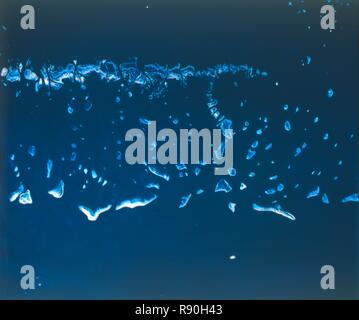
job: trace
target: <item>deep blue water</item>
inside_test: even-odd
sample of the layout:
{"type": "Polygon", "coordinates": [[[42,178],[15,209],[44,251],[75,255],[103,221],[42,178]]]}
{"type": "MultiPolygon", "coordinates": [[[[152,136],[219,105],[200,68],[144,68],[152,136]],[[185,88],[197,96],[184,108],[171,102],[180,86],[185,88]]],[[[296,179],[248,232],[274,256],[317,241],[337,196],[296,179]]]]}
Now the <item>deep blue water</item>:
{"type": "Polygon", "coordinates": [[[163,1],[103,1],[99,4],[37,1],[36,30],[23,32],[18,25],[19,1],[6,1],[1,4],[0,25],[6,26],[0,33],[0,67],[3,71],[0,89],[1,170],[0,175],[0,298],[112,298],[129,299],[152,298],[168,299],[175,298],[358,298],[358,204],[354,201],[343,203],[344,198],[358,193],[358,83],[357,4],[353,1],[336,1],[337,27],[333,32],[322,31],[319,26],[321,2],[279,1],[215,1],[194,5],[186,1],[168,4],[163,1]],[[221,116],[232,121],[236,175],[220,177],[213,174],[213,166],[188,166],[188,170],[178,170],[175,166],[157,167],[170,176],[169,182],[152,174],[146,165],[129,166],[124,159],[126,131],[131,128],[146,128],[139,118],[155,120],[160,128],[218,128],[221,117],[215,120],[208,107],[209,92],[217,101],[221,116]],[[45,80],[52,67],[65,68],[69,64],[99,66],[108,79],[101,79],[95,72],[78,82],[67,68],[69,78],[54,89],[55,84],[36,87],[40,82],[26,80],[25,69],[31,70],[45,80]],[[327,292],[320,288],[320,267],[327,264],[334,265],[336,272],[336,290],[327,292]],[[24,291],[19,286],[21,265],[32,264],[36,271],[36,290],[24,291]],[[140,208],[115,210],[116,205],[127,199],[148,199],[154,195],[158,196],[152,203],[140,208]],[[20,185],[31,192],[32,204],[25,205],[8,199],[20,185]],[[100,215],[96,221],[89,221],[78,206],[85,206],[93,211],[110,205],[112,209],[100,215]],[[274,213],[253,210],[253,204],[268,208],[279,208],[295,216],[295,221],[274,213]],[[63,180],[65,193],[59,200],[47,193],[63,180]],[[233,189],[229,192],[214,192],[219,179],[225,179],[233,189]],[[169,71],[183,77],[190,70],[192,74],[180,80],[167,79],[169,71]],[[179,208],[181,197],[191,193],[191,198],[185,207],[179,208]],[[54,164],[50,175],[47,179],[47,163],[50,158],[54,164]],[[131,81],[146,73],[145,82],[131,81]],[[157,183],[160,189],[146,188],[148,183],[157,183]],[[249,149],[257,152],[251,159],[246,159],[249,149]],[[228,203],[236,203],[235,213],[228,208],[228,203]],[[97,179],[91,178],[91,169],[96,171],[97,179]],[[195,167],[202,169],[198,176],[194,174],[195,167]],[[225,71],[232,66],[237,72],[225,71]],[[18,82],[16,72],[21,70],[18,82]]]}

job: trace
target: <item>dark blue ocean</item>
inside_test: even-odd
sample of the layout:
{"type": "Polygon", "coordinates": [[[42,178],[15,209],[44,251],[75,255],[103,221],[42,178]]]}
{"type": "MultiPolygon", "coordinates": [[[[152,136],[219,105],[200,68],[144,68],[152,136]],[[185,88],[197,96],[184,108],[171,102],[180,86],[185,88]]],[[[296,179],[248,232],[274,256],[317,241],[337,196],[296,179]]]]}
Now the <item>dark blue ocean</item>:
{"type": "Polygon", "coordinates": [[[0,299],[244,299],[309,299],[358,298],[359,291],[358,143],[358,5],[356,1],[330,1],[336,8],[336,30],[320,29],[320,8],[328,1],[230,1],[110,1],[27,1],[36,9],[36,30],[22,30],[19,26],[21,1],[4,0],[0,7],[0,299]],[[233,171],[227,176],[214,176],[214,165],[130,165],[125,161],[126,131],[132,128],[146,129],[146,120],[157,122],[158,129],[217,129],[229,124],[233,131],[233,171]],[[32,265],[36,273],[36,290],[23,290],[20,285],[22,265],[32,265]],[[324,264],[335,267],[335,290],[322,290],[320,283],[324,264]],[[189,200],[181,207],[182,197],[189,200]]]}

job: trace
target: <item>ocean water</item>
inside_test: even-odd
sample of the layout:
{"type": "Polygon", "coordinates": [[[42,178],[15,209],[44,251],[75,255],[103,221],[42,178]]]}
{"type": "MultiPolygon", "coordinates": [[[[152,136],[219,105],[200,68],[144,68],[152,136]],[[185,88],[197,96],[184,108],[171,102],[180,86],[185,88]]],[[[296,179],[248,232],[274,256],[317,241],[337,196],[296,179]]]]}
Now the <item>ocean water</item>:
{"type": "Polygon", "coordinates": [[[169,5],[162,1],[106,2],[100,5],[39,2],[37,14],[37,30],[23,31],[18,26],[18,2],[1,4],[0,59],[0,121],[1,139],[0,208],[1,217],[0,298],[117,298],[121,299],[224,298],[354,298],[358,296],[358,81],[357,4],[353,1],[336,1],[337,27],[333,32],[320,30],[320,1],[278,1],[270,2],[231,1],[204,3],[195,7],[186,1],[169,5]],[[129,165],[125,160],[127,130],[140,127],[145,133],[151,121],[156,121],[158,129],[222,129],[233,128],[233,166],[226,176],[215,176],[213,164],[166,165],[150,164],[129,165]],[[36,290],[21,290],[20,267],[31,264],[36,269],[36,290]],[[321,266],[330,264],[336,269],[336,290],[321,290],[321,266]]]}

